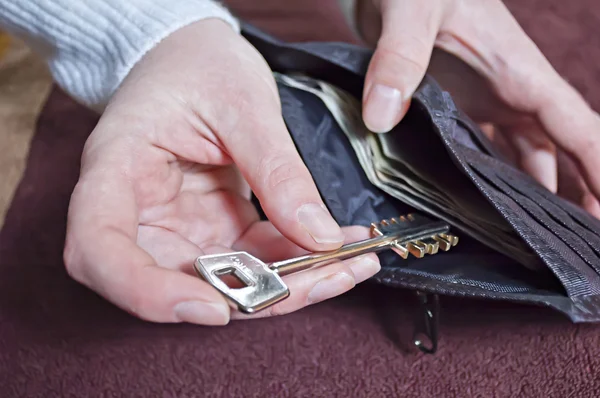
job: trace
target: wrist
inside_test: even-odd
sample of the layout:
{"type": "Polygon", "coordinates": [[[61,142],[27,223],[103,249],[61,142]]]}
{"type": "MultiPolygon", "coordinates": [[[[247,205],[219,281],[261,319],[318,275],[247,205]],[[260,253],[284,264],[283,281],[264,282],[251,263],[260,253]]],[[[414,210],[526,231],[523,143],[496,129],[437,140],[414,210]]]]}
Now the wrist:
{"type": "MultiPolygon", "coordinates": [[[[220,21],[227,25],[237,33],[240,31],[239,22],[230,14],[228,10],[216,2],[212,1],[184,0],[178,0],[169,7],[170,13],[154,12],[150,15],[144,15],[144,9],[135,17],[142,19],[138,22],[133,22],[134,28],[141,25],[150,27],[145,34],[138,34],[129,29],[123,34],[123,39],[132,43],[132,49],[128,51],[122,61],[110,66],[114,73],[114,81],[105,87],[99,100],[95,102],[96,108],[103,109],[114,93],[131,70],[147,53],[168,37],[187,27],[207,20],[220,21]]],[[[115,42],[112,51],[116,53],[122,53],[125,49],[125,43],[115,42]]],[[[201,40],[202,36],[196,39],[201,40]]]]}
{"type": "MultiPolygon", "coordinates": [[[[111,78],[105,81],[95,80],[98,86],[97,99],[89,98],[91,103],[96,110],[102,110],[134,66],[151,50],[166,38],[188,26],[209,19],[217,19],[227,23],[234,31],[239,32],[239,23],[226,9],[216,2],[210,1],[186,0],[179,0],[168,7],[170,12],[164,12],[163,4],[148,13],[147,9],[136,9],[134,18],[127,23],[131,24],[122,33],[120,38],[114,41],[107,51],[116,54],[123,54],[120,60],[106,65],[113,74],[111,78]],[[142,30],[135,31],[139,27],[146,27],[142,30]],[[132,43],[129,47],[126,42],[132,43]]],[[[161,2],[153,1],[154,4],[161,2]]],[[[165,4],[168,2],[160,0],[165,4]]]]}

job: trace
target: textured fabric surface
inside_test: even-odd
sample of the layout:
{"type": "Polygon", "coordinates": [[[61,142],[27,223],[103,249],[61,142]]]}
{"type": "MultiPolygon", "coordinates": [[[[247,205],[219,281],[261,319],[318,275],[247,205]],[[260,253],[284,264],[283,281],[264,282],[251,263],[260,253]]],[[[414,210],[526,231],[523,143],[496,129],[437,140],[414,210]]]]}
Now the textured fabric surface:
{"type": "MultiPolygon", "coordinates": [[[[410,293],[366,284],[343,296],[284,317],[234,323],[222,328],[208,328],[189,325],[157,325],[136,320],[70,280],[63,269],[61,257],[69,195],[76,181],[81,147],[97,119],[55,89],[42,113],[32,145],[27,167],[0,234],[0,384],[2,397],[197,397],[201,396],[288,397],[346,396],[351,397],[397,396],[402,397],[594,397],[600,389],[600,325],[573,325],[550,310],[470,300],[442,298],[439,352],[434,356],[419,355],[410,345],[415,300],[410,293]]],[[[600,109],[600,10],[596,0],[513,2],[507,3],[556,67],[576,85],[596,109],[600,109]]],[[[343,39],[345,34],[338,18],[327,23],[325,9],[335,2],[316,0],[284,2],[300,16],[288,18],[289,29],[279,22],[268,25],[285,3],[273,0],[261,2],[263,9],[245,13],[259,25],[288,40],[343,39]],[[324,27],[322,37],[313,26],[324,27]]],[[[250,2],[234,2],[249,10],[250,2]]]]}

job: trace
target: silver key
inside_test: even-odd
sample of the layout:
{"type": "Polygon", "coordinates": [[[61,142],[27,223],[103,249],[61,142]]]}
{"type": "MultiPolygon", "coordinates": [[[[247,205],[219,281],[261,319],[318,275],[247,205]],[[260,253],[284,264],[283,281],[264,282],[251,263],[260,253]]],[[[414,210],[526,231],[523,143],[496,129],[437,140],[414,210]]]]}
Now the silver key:
{"type": "Polygon", "coordinates": [[[239,310],[244,313],[253,313],[264,309],[288,297],[290,291],[281,277],[287,274],[368,253],[391,249],[405,259],[411,254],[418,258],[438,253],[439,249],[447,251],[458,243],[458,237],[449,234],[449,225],[440,221],[434,221],[419,214],[410,214],[370,224],[373,238],[345,245],[334,251],[313,253],[295,258],[268,264],[245,252],[238,252],[201,256],[196,259],[194,266],[197,274],[218,290],[239,310]],[[236,281],[237,286],[231,282],[236,281]]]}

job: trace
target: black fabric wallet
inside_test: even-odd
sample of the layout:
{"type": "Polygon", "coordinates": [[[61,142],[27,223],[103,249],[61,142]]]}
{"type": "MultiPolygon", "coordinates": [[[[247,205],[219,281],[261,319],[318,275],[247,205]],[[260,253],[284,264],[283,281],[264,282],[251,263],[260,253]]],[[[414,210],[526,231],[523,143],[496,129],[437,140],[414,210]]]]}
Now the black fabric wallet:
{"type": "MultiPolygon", "coordinates": [[[[381,253],[382,270],[372,279],[376,283],[418,291],[425,305],[435,304],[438,295],[450,295],[528,303],[550,307],[564,314],[574,322],[600,322],[600,222],[578,207],[548,191],[527,175],[502,160],[486,137],[473,122],[456,107],[448,93],[443,91],[431,77],[426,76],[415,94],[407,115],[397,128],[403,145],[412,145],[426,163],[440,168],[469,185],[464,194],[482,196],[489,205],[489,216],[502,219],[512,229],[538,263],[538,267],[525,267],[505,253],[494,250],[454,228],[462,242],[451,251],[426,258],[402,260],[391,251],[381,253]]],[[[299,152],[310,171],[326,204],[340,225],[368,225],[373,221],[416,211],[408,205],[384,193],[368,181],[350,144],[326,107],[314,95],[279,84],[283,116],[299,152]]],[[[330,83],[360,98],[371,51],[363,48],[343,43],[284,43],[246,24],[242,32],[265,58],[274,71],[284,73],[302,73],[330,83]]],[[[429,339],[435,340],[435,330],[431,331],[433,319],[428,319],[429,339]]]]}

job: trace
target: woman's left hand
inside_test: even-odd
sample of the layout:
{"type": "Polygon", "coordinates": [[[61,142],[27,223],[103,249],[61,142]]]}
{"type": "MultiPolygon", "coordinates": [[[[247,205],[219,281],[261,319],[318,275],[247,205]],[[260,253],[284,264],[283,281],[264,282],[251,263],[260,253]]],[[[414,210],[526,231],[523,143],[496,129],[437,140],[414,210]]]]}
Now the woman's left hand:
{"type": "Polygon", "coordinates": [[[363,117],[366,125],[374,132],[388,132],[400,121],[408,109],[411,97],[428,70],[452,93],[463,110],[478,123],[491,123],[499,133],[494,139],[504,143],[519,167],[551,191],[577,203],[595,216],[600,218],[600,145],[600,117],[568,82],[559,75],[500,0],[357,0],[357,26],[363,38],[376,48],[366,78],[363,101],[363,117]]]}

